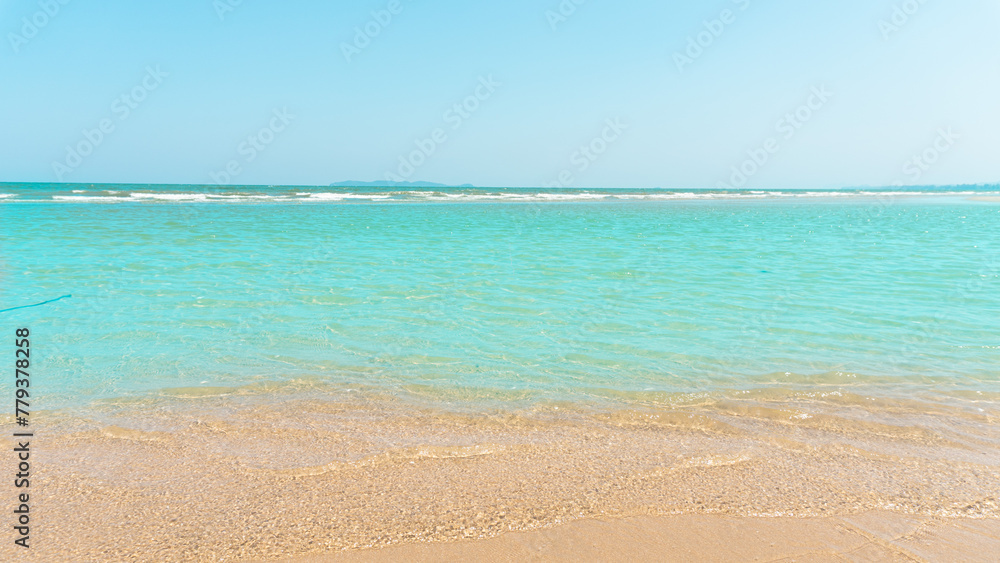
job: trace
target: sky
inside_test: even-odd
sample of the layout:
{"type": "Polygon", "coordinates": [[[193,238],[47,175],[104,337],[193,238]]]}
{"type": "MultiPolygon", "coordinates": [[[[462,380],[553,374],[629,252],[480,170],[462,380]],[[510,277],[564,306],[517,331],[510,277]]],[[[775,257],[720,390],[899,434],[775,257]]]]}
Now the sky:
{"type": "Polygon", "coordinates": [[[58,0],[0,0],[0,181],[23,182],[320,185],[343,181],[419,181],[501,187],[828,188],[863,186],[998,183],[1000,176],[1000,4],[995,0],[723,0],[705,1],[510,0],[483,3],[452,0],[362,0],[351,2],[232,0],[173,0],[169,2],[58,0]]]}

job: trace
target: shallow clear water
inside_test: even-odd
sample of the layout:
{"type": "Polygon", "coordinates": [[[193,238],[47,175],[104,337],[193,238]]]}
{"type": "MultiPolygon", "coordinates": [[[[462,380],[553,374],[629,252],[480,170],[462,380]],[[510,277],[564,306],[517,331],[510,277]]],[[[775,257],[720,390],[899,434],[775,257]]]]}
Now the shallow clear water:
{"type": "Polygon", "coordinates": [[[1000,369],[1000,209],[996,189],[908,192],[736,192],[463,190],[421,192],[263,188],[240,192],[209,192],[199,187],[69,187],[5,184],[0,208],[0,310],[21,307],[72,294],[62,301],[0,313],[2,331],[31,327],[36,385],[43,389],[43,409],[82,406],[95,399],[155,395],[166,389],[299,382],[359,386],[437,401],[472,402],[594,401],[687,402],[716,392],[772,386],[791,389],[860,387],[867,396],[997,397],[1000,369]]]}

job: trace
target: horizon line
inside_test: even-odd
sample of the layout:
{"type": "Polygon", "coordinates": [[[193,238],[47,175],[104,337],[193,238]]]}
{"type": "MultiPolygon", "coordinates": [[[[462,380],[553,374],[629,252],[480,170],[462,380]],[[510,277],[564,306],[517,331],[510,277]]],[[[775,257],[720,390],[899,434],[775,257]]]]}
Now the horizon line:
{"type": "Polygon", "coordinates": [[[549,190],[674,190],[759,191],[808,190],[865,189],[893,189],[984,187],[1000,187],[1000,181],[992,183],[874,185],[857,185],[815,188],[811,187],[794,188],[782,187],[680,187],[676,188],[652,187],[617,187],[613,186],[595,187],[557,186],[485,186],[470,184],[442,184],[434,182],[414,182],[410,184],[430,183],[435,185],[430,186],[410,185],[393,185],[393,183],[361,182],[354,184],[339,182],[332,184],[241,184],[223,185],[208,183],[169,183],[147,182],[46,182],[24,181],[0,181],[0,186],[11,185],[29,185],[33,184],[59,186],[137,186],[160,187],[193,186],[222,189],[255,188],[273,188],[277,187],[337,189],[350,188],[397,188],[401,189],[414,188],[449,189],[526,189],[549,190]]]}

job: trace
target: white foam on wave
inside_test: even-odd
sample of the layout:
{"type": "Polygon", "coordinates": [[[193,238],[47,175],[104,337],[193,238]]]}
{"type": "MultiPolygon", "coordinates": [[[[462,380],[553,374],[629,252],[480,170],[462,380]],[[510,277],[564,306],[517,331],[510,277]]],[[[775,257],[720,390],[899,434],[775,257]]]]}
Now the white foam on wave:
{"type": "Polygon", "coordinates": [[[154,193],[134,192],[130,194],[131,198],[139,200],[147,199],[169,201],[204,201],[208,199],[207,194],[197,193],[164,193],[160,194],[154,193]]]}
{"type": "Polygon", "coordinates": [[[289,196],[273,195],[258,195],[236,194],[206,194],[208,199],[217,199],[230,201],[235,200],[235,201],[248,200],[288,200],[289,196]]]}
{"type": "Polygon", "coordinates": [[[314,193],[308,194],[308,200],[331,201],[340,201],[348,199],[356,199],[379,200],[389,199],[393,197],[392,194],[366,194],[344,193],[314,193]]]}
{"type": "Polygon", "coordinates": [[[52,196],[52,200],[59,201],[86,203],[111,203],[125,201],[129,201],[129,198],[123,197],[95,196],[60,196],[56,195],[52,196]]]}
{"type": "Polygon", "coordinates": [[[587,200],[606,199],[613,196],[613,194],[599,194],[584,192],[580,193],[574,194],[550,193],[540,193],[536,195],[543,200],[552,201],[581,200],[587,200]]]}
{"type": "MultiPolygon", "coordinates": [[[[73,190],[74,195],[52,195],[52,201],[105,203],[128,202],[202,202],[235,203],[272,202],[279,203],[331,203],[355,201],[376,203],[385,201],[400,202],[539,202],[636,201],[761,200],[829,199],[841,200],[854,198],[862,201],[876,198],[883,202],[894,200],[898,198],[996,196],[998,192],[962,191],[832,191],[754,190],[729,192],[725,191],[692,191],[647,192],[622,190],[584,191],[531,191],[527,190],[509,191],[401,191],[397,190],[368,193],[346,192],[298,192],[294,194],[230,193],[176,193],[132,192],[125,196],[120,192],[108,191],[98,194],[81,190],[73,190]]],[[[20,194],[0,194],[0,199],[13,198],[20,194]]]]}

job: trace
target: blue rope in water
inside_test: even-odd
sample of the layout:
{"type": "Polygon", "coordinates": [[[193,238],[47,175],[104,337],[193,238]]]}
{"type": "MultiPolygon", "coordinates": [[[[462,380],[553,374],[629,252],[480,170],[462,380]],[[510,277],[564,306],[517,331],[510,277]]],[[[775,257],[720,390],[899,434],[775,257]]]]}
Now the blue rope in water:
{"type": "Polygon", "coordinates": [[[0,313],[26,308],[35,307],[55,302],[64,299],[73,297],[70,295],[65,295],[60,297],[32,305],[28,305],[16,307],[5,309],[0,310],[0,313]]]}

